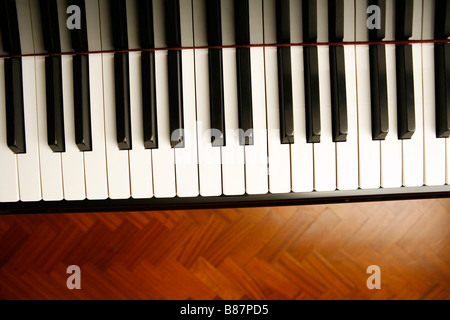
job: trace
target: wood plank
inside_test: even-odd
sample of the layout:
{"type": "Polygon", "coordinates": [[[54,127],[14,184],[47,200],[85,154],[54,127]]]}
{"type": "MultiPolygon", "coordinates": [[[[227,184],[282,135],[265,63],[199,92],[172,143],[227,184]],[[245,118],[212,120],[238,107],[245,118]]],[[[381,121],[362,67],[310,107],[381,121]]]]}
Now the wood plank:
{"type": "Polygon", "coordinates": [[[450,199],[437,199],[282,207],[138,212],[7,215],[0,216],[0,299],[253,299],[257,300],[278,299],[450,299],[450,199]],[[68,265],[77,265],[81,268],[82,290],[68,290],[66,285],[68,265]],[[366,287],[367,269],[369,265],[378,265],[381,269],[381,290],[370,290],[366,287]]]}

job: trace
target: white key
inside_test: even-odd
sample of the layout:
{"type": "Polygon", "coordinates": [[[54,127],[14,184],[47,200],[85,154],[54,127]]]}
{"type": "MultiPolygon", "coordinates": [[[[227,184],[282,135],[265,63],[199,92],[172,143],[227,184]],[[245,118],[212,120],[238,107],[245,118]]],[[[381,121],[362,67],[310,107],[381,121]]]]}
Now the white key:
{"type": "MultiPolygon", "coordinates": [[[[268,192],[268,171],[267,164],[268,164],[266,120],[266,101],[264,93],[265,91],[265,72],[264,49],[260,47],[252,47],[250,51],[252,91],[253,123],[254,145],[244,147],[245,157],[246,194],[264,194],[268,192]]],[[[263,43],[263,14],[262,1],[249,1],[250,29],[251,43],[256,44],[263,43]]]]}
{"type": "MultiPolygon", "coordinates": [[[[222,194],[222,177],[221,154],[221,147],[213,147],[211,141],[210,106],[208,49],[196,49],[195,52],[196,95],[197,101],[196,105],[197,117],[198,156],[200,196],[218,196],[222,194]]],[[[207,44],[206,21],[204,2],[198,0],[194,0],[194,38],[196,46],[203,46],[207,44]],[[198,23],[201,21],[205,24],[198,23]]],[[[227,71],[224,67],[224,73],[227,71]]]]}
{"type": "MultiPolygon", "coordinates": [[[[267,118],[268,159],[269,165],[269,191],[272,193],[285,193],[290,192],[291,188],[290,151],[290,144],[281,144],[280,131],[280,115],[279,98],[278,69],[278,61],[277,48],[268,47],[264,49],[265,53],[266,88],[267,118]]],[[[276,43],[276,6],[274,0],[264,0],[264,17],[265,43],[276,43]]]]}
{"type": "Polygon", "coordinates": [[[56,0],[57,2],[58,19],[60,36],[60,43],[62,52],[67,52],[72,51],[72,46],[71,39],[70,30],[67,26],[67,20],[69,16],[67,12],[68,5],[67,0],[56,0]]]}
{"type": "MultiPolygon", "coordinates": [[[[413,44],[412,46],[414,81],[414,94],[416,129],[412,139],[403,140],[403,185],[407,187],[412,186],[422,186],[424,182],[424,130],[424,122],[423,113],[424,107],[428,108],[428,106],[423,104],[424,100],[422,83],[426,80],[423,79],[422,62],[425,71],[426,61],[422,59],[422,44],[413,44]]],[[[422,23],[422,1],[415,0],[413,11],[413,40],[421,39],[422,23]]],[[[425,8],[429,5],[430,1],[424,1],[425,8]]],[[[424,24],[424,29],[431,27],[426,24],[424,24]]]]}
{"type": "MultiPolygon", "coordinates": [[[[18,155],[17,154],[20,197],[22,201],[37,201],[42,199],[40,174],[38,126],[36,99],[35,57],[22,57],[23,92],[26,144],[26,153],[18,155]]],[[[29,2],[25,0],[16,1],[21,42],[22,53],[34,53],[29,2]]]]}
{"type": "Polygon", "coordinates": [[[265,31],[263,19],[263,5],[264,7],[263,1],[259,0],[249,0],[249,28],[250,40],[251,44],[264,44],[264,33],[265,31]]]}
{"type": "Polygon", "coordinates": [[[267,119],[268,151],[269,173],[269,191],[272,193],[286,193],[291,190],[290,163],[290,148],[289,144],[281,144],[280,136],[279,99],[278,81],[277,56],[277,48],[265,48],[266,75],[267,119]]]}
{"type": "MultiPolygon", "coordinates": [[[[183,103],[184,127],[184,148],[175,148],[175,160],[176,172],[177,194],[180,197],[193,197],[199,194],[198,172],[197,149],[197,132],[195,106],[195,75],[194,50],[183,50],[181,54],[182,56],[182,81],[183,103]]],[[[192,8],[191,1],[184,0],[180,2],[180,17],[181,41],[183,47],[193,47],[192,8]]]]}
{"type": "MultiPolygon", "coordinates": [[[[291,145],[291,180],[293,192],[304,192],[313,190],[313,144],[306,142],[305,96],[304,79],[303,47],[291,47],[291,54],[292,78],[293,93],[294,131],[294,144],[291,145]]],[[[291,25],[291,43],[302,43],[302,20],[297,18],[302,6],[301,1],[290,1],[291,11],[290,19],[291,25]]]]}
{"type": "MultiPolygon", "coordinates": [[[[143,135],[143,121],[142,98],[142,87],[141,54],[137,52],[129,52],[130,103],[131,132],[132,138],[132,150],[129,150],[131,196],[134,198],[151,198],[153,195],[152,156],[152,151],[149,149],[145,149],[143,135]]],[[[126,2],[127,16],[128,44],[130,48],[139,48],[138,14],[136,0],[126,2]]]]}
{"type": "Polygon", "coordinates": [[[320,46],[318,50],[319,80],[320,103],[321,115],[321,138],[320,143],[315,143],[313,146],[314,158],[314,189],[317,191],[331,191],[336,189],[336,146],[332,139],[331,100],[330,78],[329,55],[329,48],[326,46],[320,46]]]}
{"type": "Polygon", "coordinates": [[[184,148],[175,148],[176,179],[177,183],[177,195],[180,197],[193,197],[199,195],[197,155],[197,131],[195,111],[195,91],[194,72],[195,68],[194,61],[194,50],[182,50],[182,57],[183,108],[184,120],[184,148]]]}
{"type": "MultiPolygon", "coordinates": [[[[102,54],[89,54],[89,71],[91,110],[91,127],[92,151],[88,152],[84,152],[86,188],[86,195],[88,199],[106,199],[108,196],[108,188],[106,158],[105,135],[104,112],[102,66],[102,54]]],[[[101,44],[99,14],[98,1],[85,1],[86,11],[86,22],[87,26],[89,49],[96,51],[101,50],[101,44]]]]}
{"type": "Polygon", "coordinates": [[[142,96],[140,53],[132,52],[129,54],[130,76],[130,101],[131,123],[133,145],[133,149],[129,151],[130,163],[131,194],[133,198],[149,198],[153,196],[152,158],[152,151],[144,147],[143,131],[142,96]]]}
{"type": "MultiPolygon", "coordinates": [[[[42,196],[43,200],[61,200],[64,196],[63,190],[62,165],[61,153],[55,152],[48,146],[47,133],[47,113],[46,82],[45,57],[39,56],[35,57],[36,87],[36,98],[39,138],[39,150],[42,196]]],[[[33,0],[30,4],[31,16],[33,31],[33,39],[36,53],[40,53],[44,52],[41,22],[41,18],[39,10],[39,2],[33,0]]]]}
{"type": "MultiPolygon", "coordinates": [[[[117,143],[116,134],[115,101],[114,53],[102,53],[103,65],[103,87],[105,114],[106,155],[107,163],[109,197],[112,199],[122,199],[130,197],[130,184],[129,161],[129,154],[127,150],[120,150],[117,143]]],[[[106,0],[100,0],[100,10],[102,41],[102,50],[109,50],[113,49],[112,44],[112,40],[109,11],[107,10],[108,4],[106,0]]]]}
{"type": "MultiPolygon", "coordinates": [[[[331,191],[336,189],[336,143],[333,142],[332,135],[332,123],[330,76],[329,46],[318,46],[318,53],[319,87],[320,99],[321,133],[320,143],[313,144],[314,162],[314,189],[317,191],[331,191]]],[[[318,42],[328,42],[327,31],[327,5],[326,1],[322,0],[317,3],[317,12],[318,30],[318,42]]]]}
{"type": "Polygon", "coordinates": [[[105,116],[106,149],[107,153],[108,187],[109,185],[109,197],[113,199],[128,198],[130,195],[129,164],[128,150],[119,150],[116,138],[115,115],[115,100],[114,77],[114,58],[113,54],[103,54],[103,74],[104,94],[105,116]]]}
{"type": "Polygon", "coordinates": [[[381,186],[385,188],[392,187],[400,187],[402,184],[402,141],[398,139],[397,114],[396,74],[395,73],[396,68],[395,45],[386,45],[387,86],[389,121],[389,132],[385,140],[380,142],[381,144],[381,186]]]}
{"type": "Polygon", "coordinates": [[[413,57],[414,79],[414,91],[415,95],[414,100],[415,104],[416,130],[411,139],[407,140],[403,140],[403,186],[422,186],[424,181],[424,167],[423,128],[423,111],[422,76],[421,61],[422,63],[421,45],[413,44],[413,57]]]}
{"type": "Polygon", "coordinates": [[[355,50],[355,46],[348,46],[347,44],[344,48],[346,74],[347,112],[348,130],[347,141],[343,143],[336,143],[337,190],[353,190],[358,188],[358,129],[357,102],[356,79],[355,50]]]}
{"type": "Polygon", "coordinates": [[[91,110],[91,115],[92,151],[88,152],[84,152],[86,189],[86,197],[89,199],[106,199],[108,195],[107,166],[106,161],[105,130],[104,115],[103,88],[102,54],[89,54],[89,74],[90,88],[91,110]]]}
{"type": "MultiPolygon", "coordinates": [[[[155,51],[155,64],[157,116],[158,140],[158,149],[152,150],[154,193],[155,197],[161,198],[174,197],[176,193],[175,162],[175,155],[170,143],[169,105],[168,98],[168,86],[167,51],[155,51]]],[[[167,47],[165,41],[164,8],[164,0],[155,0],[153,3],[154,25],[154,37],[156,47],[163,48],[167,47]]]]}
{"type": "Polygon", "coordinates": [[[17,155],[18,164],[20,195],[22,201],[36,201],[41,200],[41,184],[40,175],[39,152],[39,146],[37,122],[36,97],[35,66],[34,57],[22,57],[22,67],[24,102],[25,131],[26,139],[26,153],[17,155]]]}
{"type": "MultiPolygon", "coordinates": [[[[223,65],[223,80],[224,100],[225,134],[226,146],[221,148],[222,164],[222,179],[223,193],[226,195],[239,195],[245,193],[245,161],[244,146],[240,146],[238,130],[239,129],[238,118],[237,83],[236,64],[236,49],[222,49],[223,65]]],[[[233,1],[228,0],[224,0],[221,7],[223,43],[229,45],[234,44],[234,32],[233,1]]]]}
{"type": "MultiPolygon", "coordinates": [[[[424,185],[444,185],[446,181],[446,139],[436,137],[435,86],[434,44],[422,44],[423,90],[423,99],[425,108],[423,110],[424,156],[424,185]]],[[[424,6],[423,19],[430,22],[434,20],[434,6],[432,1],[426,1],[424,6]]],[[[425,39],[432,38],[434,29],[432,27],[433,23],[430,25],[424,26],[423,35],[425,39]]]]}
{"type": "MultiPolygon", "coordinates": [[[[370,70],[369,47],[366,45],[356,46],[356,63],[358,111],[358,137],[359,173],[359,187],[363,189],[376,188],[380,188],[380,141],[372,141],[371,122],[371,105],[370,70]]],[[[355,1],[356,33],[356,41],[368,41],[368,32],[366,24],[367,10],[367,1],[355,1]]]]}
{"type": "Polygon", "coordinates": [[[336,177],[337,189],[342,190],[354,190],[358,188],[358,130],[357,99],[356,83],[355,46],[345,46],[344,50],[346,69],[347,116],[348,128],[347,141],[343,143],[336,143],[336,177]]]}
{"type": "Polygon", "coordinates": [[[235,49],[223,49],[223,70],[224,96],[225,130],[226,146],[222,147],[222,161],[223,193],[226,195],[239,195],[245,193],[245,189],[244,146],[239,145],[239,135],[237,91],[237,81],[236,72],[227,72],[227,70],[236,70],[236,53],[235,49]]]}
{"type": "Polygon", "coordinates": [[[152,154],[153,158],[153,167],[154,193],[155,197],[174,197],[176,193],[175,166],[174,151],[171,147],[170,140],[169,110],[168,103],[168,86],[167,63],[167,51],[155,51],[155,66],[157,102],[158,149],[153,150],[152,154]]]}
{"type": "Polygon", "coordinates": [[[370,81],[369,58],[369,50],[368,46],[356,46],[357,78],[358,104],[359,161],[359,185],[361,189],[376,188],[380,188],[380,142],[372,140],[371,123],[370,81]]]}
{"type": "Polygon", "coordinates": [[[4,59],[0,59],[0,142],[0,177],[1,175],[0,184],[0,202],[14,202],[19,200],[19,190],[17,166],[17,160],[16,156],[8,147],[6,143],[7,139],[6,134],[6,121],[5,98],[5,89],[4,66],[4,59]]]}
{"type": "MultiPolygon", "coordinates": [[[[62,154],[63,181],[64,185],[64,195],[66,200],[82,200],[86,198],[84,161],[84,153],[79,150],[75,142],[75,126],[74,121],[75,117],[74,110],[73,75],[73,56],[65,55],[61,57],[62,69],[63,94],[64,114],[64,120],[65,142],[66,150],[62,154]]],[[[67,4],[65,0],[58,0],[57,5],[58,5],[59,25],[61,48],[62,52],[67,52],[71,50],[71,38],[70,31],[67,27],[66,23],[67,17],[67,4]]]]}
{"type": "Polygon", "coordinates": [[[45,62],[45,57],[36,57],[35,61],[36,71],[36,79],[37,101],[38,114],[39,146],[40,166],[42,185],[42,195],[44,200],[60,200],[64,198],[63,190],[62,167],[62,153],[55,152],[49,147],[47,139],[47,130],[46,87],[45,62]]]}
{"type": "Polygon", "coordinates": [[[425,108],[423,116],[424,146],[424,185],[441,185],[445,184],[446,174],[445,175],[446,155],[446,139],[438,138],[436,136],[436,123],[435,100],[435,87],[434,44],[423,44],[422,47],[423,60],[422,58],[423,68],[423,99],[425,108]]]}
{"type": "Polygon", "coordinates": [[[61,57],[62,61],[63,98],[64,108],[64,124],[66,145],[66,149],[64,153],[62,153],[62,161],[64,188],[65,200],[82,200],[86,198],[85,185],[84,158],[82,153],[75,144],[74,109],[73,82],[73,57],[67,55],[61,57]]]}
{"type": "Polygon", "coordinates": [[[255,47],[250,49],[251,59],[252,81],[253,119],[254,145],[244,147],[245,155],[245,166],[246,188],[246,193],[251,194],[264,194],[268,192],[268,166],[266,119],[266,102],[265,95],[260,93],[265,91],[264,74],[264,49],[255,47]]]}
{"type": "MultiPolygon", "coordinates": [[[[358,137],[357,114],[356,70],[355,46],[345,45],[344,52],[346,83],[347,113],[348,130],[346,143],[336,143],[336,179],[337,189],[342,190],[353,190],[358,188],[358,137]]],[[[354,41],[355,38],[354,33],[354,1],[350,0],[344,0],[344,41],[354,41]]]]}
{"type": "MultiPolygon", "coordinates": [[[[397,112],[396,64],[395,45],[385,45],[386,55],[386,69],[388,109],[389,129],[386,139],[380,142],[381,146],[381,186],[385,188],[390,187],[400,187],[402,184],[402,141],[398,137],[397,112]]],[[[395,36],[394,5],[394,1],[386,1],[386,40],[394,40],[395,36]]]]}
{"type": "Polygon", "coordinates": [[[314,174],[313,163],[313,144],[306,142],[306,130],[305,107],[304,76],[303,48],[299,47],[292,47],[291,51],[292,73],[293,99],[294,123],[294,144],[291,145],[291,159],[292,191],[299,192],[312,191],[313,189],[314,174]]]}

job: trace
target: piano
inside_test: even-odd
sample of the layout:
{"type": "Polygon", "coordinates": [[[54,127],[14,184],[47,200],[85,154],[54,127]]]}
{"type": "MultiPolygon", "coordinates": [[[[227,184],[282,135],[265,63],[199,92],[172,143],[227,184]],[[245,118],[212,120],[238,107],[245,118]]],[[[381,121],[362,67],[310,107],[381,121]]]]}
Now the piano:
{"type": "Polygon", "coordinates": [[[0,214],[48,212],[117,211],[260,206],[441,197],[450,197],[450,4],[447,0],[90,0],[0,0],[0,214]]]}

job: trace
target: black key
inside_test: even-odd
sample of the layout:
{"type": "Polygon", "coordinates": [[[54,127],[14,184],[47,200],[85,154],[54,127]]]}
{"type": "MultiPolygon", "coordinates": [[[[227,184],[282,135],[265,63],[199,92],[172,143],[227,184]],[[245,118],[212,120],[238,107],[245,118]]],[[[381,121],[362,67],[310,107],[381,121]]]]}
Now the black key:
{"type": "Polygon", "coordinates": [[[222,46],[222,31],[221,8],[221,0],[206,0],[207,24],[207,28],[208,46],[222,46]]]}
{"type": "MultiPolygon", "coordinates": [[[[412,51],[412,45],[397,44],[396,49],[397,101],[398,139],[410,139],[413,135],[415,131],[415,119],[413,66],[412,51]]],[[[412,36],[413,10],[413,0],[397,0],[395,3],[395,38],[400,41],[407,40],[412,36]]]]}
{"type": "Polygon", "coordinates": [[[306,43],[310,43],[317,42],[317,0],[304,0],[302,3],[302,7],[303,29],[303,41],[306,43]]]}
{"type": "Polygon", "coordinates": [[[74,5],[80,7],[80,29],[74,29],[70,30],[72,47],[76,52],[85,52],[89,50],[87,32],[86,15],[85,0],[69,0],[69,6],[74,5]]]}
{"type": "Polygon", "coordinates": [[[91,120],[90,109],[89,64],[89,59],[88,55],[75,55],[73,58],[73,77],[74,99],[75,132],[75,141],[80,151],[92,151],[91,120]]]}
{"type": "Polygon", "coordinates": [[[370,59],[370,67],[371,89],[371,99],[372,133],[373,140],[384,140],[389,131],[388,116],[387,93],[386,66],[386,60],[385,45],[369,45],[370,59]]]}
{"type": "Polygon", "coordinates": [[[131,122],[130,115],[130,97],[129,74],[129,60],[127,52],[119,52],[114,54],[115,91],[116,115],[116,128],[118,145],[120,150],[132,150],[131,122]]]}
{"type": "MultiPolygon", "coordinates": [[[[62,67],[61,56],[48,56],[45,58],[46,80],[46,94],[47,130],[47,136],[48,144],[54,152],[65,152],[64,124],[63,107],[62,67]]],[[[44,46],[45,50],[51,53],[61,53],[60,35],[58,17],[58,9],[56,0],[39,0],[44,46]]]]}
{"type": "MultiPolygon", "coordinates": [[[[120,150],[132,150],[131,120],[130,117],[130,94],[129,71],[129,57],[127,52],[115,52],[114,57],[115,96],[116,122],[116,133],[118,146],[120,150]]],[[[110,3],[111,24],[113,36],[113,46],[115,50],[124,50],[128,49],[128,39],[126,5],[126,0],[111,0],[110,3]]]]}
{"type": "MultiPolygon", "coordinates": [[[[170,126],[171,140],[171,144],[172,148],[184,148],[184,123],[183,100],[182,71],[182,57],[181,50],[168,50],[168,79],[169,101],[170,126]]],[[[169,47],[174,48],[180,48],[182,44],[181,41],[180,18],[180,11],[179,0],[167,0],[165,3],[165,12],[166,18],[165,22],[166,28],[166,40],[169,47]]]]}
{"type": "Polygon", "coordinates": [[[321,130],[320,113],[319,79],[318,64],[318,54],[316,46],[308,46],[304,48],[304,69],[305,91],[306,121],[306,127],[307,143],[319,143],[320,141],[321,130]]]}
{"type": "Polygon", "coordinates": [[[167,44],[169,48],[177,48],[181,47],[181,41],[180,18],[180,13],[179,0],[167,0],[165,1],[166,29],[166,38],[167,44]]]}
{"type": "MultiPolygon", "coordinates": [[[[73,78],[74,100],[74,106],[75,142],[80,151],[92,151],[92,136],[90,104],[89,56],[84,54],[73,55],[73,78]]],[[[85,52],[89,50],[87,34],[85,0],[69,0],[69,5],[75,5],[79,7],[81,15],[80,16],[81,21],[80,25],[81,29],[74,29],[70,31],[72,47],[76,52],[85,52]]]]}
{"type": "Polygon", "coordinates": [[[446,0],[436,0],[435,3],[435,39],[445,39],[450,36],[450,1],[446,0]]]}
{"type": "Polygon", "coordinates": [[[44,47],[48,52],[53,53],[57,53],[61,52],[60,35],[59,28],[58,15],[57,0],[39,0],[41,19],[42,28],[44,43],[44,47]]]}
{"type": "Polygon", "coordinates": [[[182,67],[181,50],[169,50],[168,55],[169,90],[169,107],[170,121],[171,143],[172,148],[184,148],[184,138],[183,99],[182,74],[182,67]]]}
{"type": "Polygon", "coordinates": [[[21,54],[21,48],[19,31],[17,13],[16,4],[15,0],[2,0],[0,3],[0,24],[1,34],[2,38],[3,50],[13,55],[17,55],[21,54]]]}
{"type": "Polygon", "coordinates": [[[286,44],[290,43],[290,0],[278,0],[276,3],[276,19],[277,41],[278,44],[286,44]]]}
{"type": "Polygon", "coordinates": [[[210,96],[210,117],[212,133],[211,136],[211,141],[213,146],[226,146],[225,131],[224,99],[223,82],[223,78],[222,49],[210,49],[208,53],[209,55],[209,74],[210,96]]]}
{"type": "Polygon", "coordinates": [[[49,56],[45,58],[46,80],[47,118],[47,134],[48,144],[54,152],[65,152],[64,124],[63,101],[62,74],[61,56],[49,56]]]}
{"type": "Polygon", "coordinates": [[[150,48],[154,48],[154,36],[153,15],[153,11],[152,0],[140,0],[137,2],[138,8],[139,30],[140,47],[146,49],[150,48]]]}
{"type": "Polygon", "coordinates": [[[329,32],[328,33],[328,37],[330,42],[341,42],[344,37],[344,0],[335,0],[331,1],[328,1],[328,28],[329,32]]]}
{"type": "Polygon", "coordinates": [[[415,131],[415,116],[414,93],[413,65],[412,56],[412,46],[399,44],[400,45],[396,45],[396,67],[397,89],[397,101],[398,123],[398,139],[410,139],[413,135],[415,131]]]}
{"type": "Polygon", "coordinates": [[[379,41],[383,40],[384,37],[385,39],[385,32],[386,10],[386,0],[369,0],[369,5],[375,5],[379,7],[380,9],[380,28],[369,29],[369,41],[379,41]]]}
{"type": "MultiPolygon", "coordinates": [[[[440,43],[435,45],[435,83],[436,105],[436,133],[438,138],[450,137],[450,43],[440,43]]],[[[436,0],[435,5],[435,39],[447,39],[450,35],[450,1],[446,0],[436,0]]]]}
{"type": "MultiPolygon", "coordinates": [[[[253,126],[252,103],[251,71],[250,48],[237,48],[236,51],[237,73],[238,89],[238,108],[240,136],[240,145],[253,145],[254,141],[253,126]]],[[[248,0],[234,0],[235,33],[236,45],[246,45],[250,44],[249,5],[248,0]]]]}
{"type": "Polygon", "coordinates": [[[248,0],[234,0],[234,7],[235,29],[235,40],[237,45],[246,45],[250,44],[250,40],[249,9],[249,5],[248,0]]]}
{"type": "MultiPolygon", "coordinates": [[[[369,45],[370,63],[371,93],[372,136],[373,140],[384,140],[388,132],[389,127],[388,124],[387,86],[386,73],[386,62],[385,45],[369,45]]],[[[385,37],[386,9],[386,0],[369,0],[369,5],[377,5],[380,9],[380,28],[369,29],[369,41],[382,41],[385,37]]]]}
{"type": "MultiPolygon", "coordinates": [[[[321,131],[320,114],[319,78],[318,65],[318,55],[317,46],[306,46],[304,49],[304,70],[305,92],[306,132],[307,143],[319,143],[321,131]]],[[[303,41],[306,43],[317,43],[317,0],[306,0],[302,2],[303,24],[303,41]]]]}
{"type": "Polygon", "coordinates": [[[126,10],[126,0],[110,0],[110,6],[111,20],[113,36],[113,45],[115,50],[124,50],[128,49],[127,17],[126,10]]]}
{"type": "Polygon", "coordinates": [[[26,153],[25,129],[24,120],[23,87],[22,83],[22,62],[21,58],[9,58],[4,60],[5,74],[5,90],[6,114],[7,136],[7,145],[15,154],[26,153]]]}
{"type": "Polygon", "coordinates": [[[436,133],[438,138],[450,137],[450,43],[444,43],[440,44],[435,44],[435,75],[436,97],[436,133]]]}
{"type": "Polygon", "coordinates": [[[142,94],[143,110],[144,147],[148,149],[153,149],[158,148],[158,139],[156,117],[157,117],[156,98],[155,64],[155,53],[152,51],[146,51],[141,53],[142,94]]]}
{"type": "MultiPolygon", "coordinates": [[[[294,129],[292,95],[291,59],[291,51],[289,47],[280,47],[277,49],[278,71],[279,103],[280,115],[280,136],[282,144],[289,144],[294,143],[294,129]]],[[[290,42],[290,9],[289,0],[276,1],[276,19],[277,43],[285,44],[290,42]]]]}
{"type": "Polygon", "coordinates": [[[238,108],[240,136],[240,145],[253,145],[254,142],[252,112],[252,100],[251,77],[250,52],[250,48],[238,48],[236,52],[238,91],[238,108]]]}
{"type": "MultiPolygon", "coordinates": [[[[332,108],[332,124],[333,142],[345,142],[348,133],[347,110],[346,86],[344,46],[332,46],[329,48],[330,70],[331,104],[332,108]]],[[[328,1],[328,31],[329,41],[334,42],[342,42],[344,37],[344,5],[343,0],[337,0],[335,1],[328,1]]]]}
{"type": "Polygon", "coordinates": [[[345,142],[347,137],[348,131],[347,106],[346,91],[345,66],[344,46],[330,46],[329,50],[330,56],[330,73],[331,95],[332,117],[332,124],[333,142],[345,142]]]}
{"type": "MultiPolygon", "coordinates": [[[[209,59],[209,75],[210,97],[210,110],[211,134],[211,141],[213,146],[226,146],[225,133],[224,99],[223,82],[223,64],[222,49],[211,49],[208,51],[209,59]]],[[[221,0],[206,0],[207,18],[207,30],[208,46],[218,46],[222,45],[222,37],[221,0]]]]}
{"type": "Polygon", "coordinates": [[[413,9],[413,0],[395,0],[395,38],[400,41],[409,39],[412,35],[413,9]]]}
{"type": "MultiPolygon", "coordinates": [[[[156,149],[158,146],[158,141],[156,117],[156,89],[155,66],[155,53],[152,51],[142,51],[141,56],[142,94],[144,142],[145,149],[156,149]]],[[[141,48],[145,49],[154,48],[153,8],[151,0],[138,0],[139,30],[141,48]]]]}
{"type": "Polygon", "coordinates": [[[294,118],[293,114],[292,91],[291,64],[291,51],[289,47],[280,47],[277,49],[278,57],[278,74],[279,96],[280,120],[280,128],[281,144],[290,144],[294,143],[294,118]]]}

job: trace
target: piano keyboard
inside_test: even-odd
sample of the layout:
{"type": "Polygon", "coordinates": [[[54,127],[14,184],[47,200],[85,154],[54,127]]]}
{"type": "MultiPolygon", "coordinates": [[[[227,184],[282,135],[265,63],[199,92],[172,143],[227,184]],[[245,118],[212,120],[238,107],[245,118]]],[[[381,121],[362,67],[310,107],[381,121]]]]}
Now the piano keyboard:
{"type": "Polygon", "coordinates": [[[195,203],[199,206],[215,203],[231,205],[270,200],[275,204],[318,201],[342,201],[400,196],[450,196],[450,42],[450,1],[446,0],[160,0],[1,0],[0,7],[0,212],[37,208],[61,208],[77,201],[87,207],[132,205],[150,207],[195,203]],[[380,9],[380,29],[368,29],[372,5],[380,9]],[[408,40],[439,40],[425,42],[408,40]]]}

